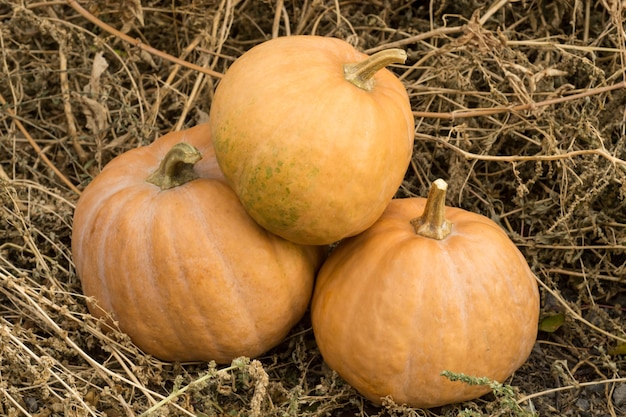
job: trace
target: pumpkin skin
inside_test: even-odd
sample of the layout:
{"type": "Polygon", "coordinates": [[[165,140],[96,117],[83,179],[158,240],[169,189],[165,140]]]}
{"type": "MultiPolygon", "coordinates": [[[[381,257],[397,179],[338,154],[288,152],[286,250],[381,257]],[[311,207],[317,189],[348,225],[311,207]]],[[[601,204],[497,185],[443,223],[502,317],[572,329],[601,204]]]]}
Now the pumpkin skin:
{"type": "Polygon", "coordinates": [[[72,238],[72,255],[85,295],[92,298],[88,306],[93,315],[106,318],[110,326],[116,324],[145,352],[166,361],[212,361],[228,363],[238,356],[256,357],[278,344],[304,313],[310,300],[315,273],[322,259],[323,249],[297,245],[269,233],[256,224],[246,213],[232,189],[225,182],[213,154],[209,128],[207,124],[163,136],[150,145],[129,151],[112,160],[82,193],[75,210],[72,238]],[[186,142],[197,147],[203,158],[192,167],[198,178],[166,190],[146,181],[173,145],[179,142],[186,142]]]}
{"type": "Polygon", "coordinates": [[[424,212],[427,199],[422,198],[394,199],[379,220],[362,234],[341,242],[329,256],[319,272],[311,307],[313,331],[325,362],[364,396],[376,404],[381,404],[382,397],[390,395],[396,403],[419,408],[430,408],[477,398],[490,391],[489,386],[453,382],[441,375],[444,370],[503,382],[526,361],[536,340],[539,311],[539,294],[535,278],[522,254],[499,226],[486,217],[457,208],[445,207],[445,217],[452,225],[450,234],[441,240],[418,235],[410,221],[424,212]]]}
{"type": "Polygon", "coordinates": [[[273,39],[256,46],[239,57],[229,68],[216,89],[210,113],[210,122],[218,162],[225,176],[250,215],[263,227],[289,240],[303,244],[325,245],[359,233],[371,225],[382,213],[402,182],[412,154],[414,137],[414,121],[406,89],[393,73],[384,68],[374,72],[370,90],[358,87],[344,77],[344,65],[362,61],[368,57],[341,39],[302,35],[273,39]]]}

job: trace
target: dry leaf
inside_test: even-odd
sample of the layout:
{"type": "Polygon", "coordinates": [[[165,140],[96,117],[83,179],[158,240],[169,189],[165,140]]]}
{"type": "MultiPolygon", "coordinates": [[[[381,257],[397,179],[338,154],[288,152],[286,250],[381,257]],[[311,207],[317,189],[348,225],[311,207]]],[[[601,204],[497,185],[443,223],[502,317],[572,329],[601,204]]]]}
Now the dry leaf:
{"type": "Polygon", "coordinates": [[[109,124],[108,122],[109,116],[108,108],[104,105],[93,99],[83,96],[77,96],[78,101],[81,103],[81,108],[83,113],[86,118],[86,127],[94,134],[101,132],[107,128],[109,124]]]}
{"type": "Polygon", "coordinates": [[[101,132],[108,127],[109,113],[108,109],[105,104],[97,100],[102,96],[101,85],[100,81],[102,76],[108,68],[108,63],[104,57],[102,52],[99,52],[94,55],[89,83],[83,87],[84,94],[75,96],[81,105],[81,109],[86,119],[86,127],[94,134],[101,132]]]}
{"type": "Polygon", "coordinates": [[[128,0],[121,2],[120,7],[122,14],[123,25],[120,31],[124,33],[128,33],[133,25],[134,21],[138,22],[140,27],[144,27],[143,10],[141,0],[128,0]]]}
{"type": "Polygon", "coordinates": [[[102,75],[108,68],[108,63],[104,57],[102,51],[95,53],[92,65],[92,69],[90,78],[89,83],[85,86],[84,91],[91,94],[93,96],[98,96],[100,93],[100,79],[102,75]]]}

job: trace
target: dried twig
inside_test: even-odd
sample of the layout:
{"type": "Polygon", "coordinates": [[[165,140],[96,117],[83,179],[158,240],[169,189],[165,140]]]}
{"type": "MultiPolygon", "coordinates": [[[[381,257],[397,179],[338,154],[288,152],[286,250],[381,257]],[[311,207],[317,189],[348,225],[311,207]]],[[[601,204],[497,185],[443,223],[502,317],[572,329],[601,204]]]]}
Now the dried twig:
{"type": "MultiPolygon", "coordinates": [[[[155,94],[155,100],[151,107],[149,118],[149,124],[153,124],[158,116],[161,104],[169,92],[173,91],[172,85],[176,77],[182,66],[179,64],[175,64],[172,68],[170,73],[164,83],[164,94],[155,94]]],[[[202,39],[202,35],[198,35],[182,52],[181,57],[183,59],[194,49],[199,45],[202,39]]]]}
{"type": "Polygon", "coordinates": [[[6,113],[11,116],[15,124],[27,140],[44,162],[55,174],[64,183],[76,194],[80,195],[81,191],[55,166],[45,154],[41,148],[32,137],[11,108],[9,108],[6,101],[0,93],[0,104],[5,107],[6,113]]]}
{"type": "Polygon", "coordinates": [[[437,36],[448,35],[457,33],[461,33],[464,27],[460,26],[458,27],[443,27],[439,28],[400,40],[379,45],[373,48],[368,49],[363,52],[367,54],[372,54],[376,52],[384,49],[404,47],[404,46],[437,36]]]}
{"type": "Polygon", "coordinates": [[[626,382],[626,378],[612,378],[603,380],[579,383],[575,385],[570,385],[554,388],[539,392],[523,396],[523,397],[517,400],[518,405],[525,402],[538,397],[547,395],[551,395],[557,392],[576,389],[577,390],[583,387],[596,386],[596,385],[622,383],[626,382]]]}
{"type": "Polygon", "coordinates": [[[586,97],[600,94],[619,89],[626,88],[626,81],[607,86],[591,89],[575,94],[563,97],[556,98],[534,103],[517,105],[508,107],[483,108],[462,110],[450,112],[430,112],[414,111],[413,114],[416,117],[422,117],[454,120],[462,118],[485,116],[501,113],[506,113],[523,111],[535,108],[553,105],[575,100],[586,97]]]}
{"type": "Polygon", "coordinates": [[[275,38],[279,36],[279,32],[281,16],[283,11],[284,4],[284,0],[277,0],[275,13],[272,28],[272,38],[275,38]]]}
{"type": "Polygon", "coordinates": [[[484,25],[491,16],[492,16],[499,10],[507,4],[508,4],[510,0],[498,0],[495,4],[491,6],[479,20],[480,25],[484,25]]]}
{"type": "Polygon", "coordinates": [[[61,44],[59,47],[59,58],[60,68],[59,75],[64,107],[64,111],[67,123],[68,135],[78,156],[80,162],[84,164],[88,161],[89,157],[79,142],[76,126],[76,121],[73,112],[70,99],[70,91],[67,70],[68,70],[67,63],[67,58],[64,50],[65,46],[61,44]]]}
{"type": "Polygon", "coordinates": [[[421,137],[428,140],[432,140],[450,149],[468,159],[488,161],[509,162],[545,161],[553,161],[573,158],[573,157],[585,155],[598,155],[608,160],[613,164],[626,170],[626,161],[612,155],[603,148],[579,150],[575,151],[571,151],[559,154],[526,156],[522,155],[497,156],[495,155],[481,155],[469,152],[462,149],[440,138],[419,134],[415,137],[421,137]]]}
{"type": "Polygon", "coordinates": [[[210,76],[218,78],[223,77],[223,74],[197,65],[168,54],[164,52],[143,43],[139,40],[131,37],[121,32],[97,18],[78,4],[76,0],[66,0],[68,5],[78,12],[82,16],[102,29],[111,34],[137,47],[142,50],[166,60],[197,71],[202,72],[210,76]]]}

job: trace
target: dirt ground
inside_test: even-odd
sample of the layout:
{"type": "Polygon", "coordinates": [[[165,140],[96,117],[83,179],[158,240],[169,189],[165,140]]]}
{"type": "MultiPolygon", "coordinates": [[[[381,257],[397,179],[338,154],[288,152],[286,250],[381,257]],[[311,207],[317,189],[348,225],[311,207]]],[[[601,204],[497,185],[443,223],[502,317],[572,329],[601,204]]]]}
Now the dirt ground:
{"type": "Polygon", "coordinates": [[[626,34],[625,29],[626,3],[618,0],[469,0],[397,1],[168,0],[34,1],[0,0],[0,199],[0,416],[133,416],[137,415],[258,416],[545,416],[613,417],[626,415],[626,250],[626,34]],[[203,363],[164,363],[142,353],[122,334],[103,335],[98,321],[89,315],[69,251],[73,211],[80,192],[113,156],[153,141],[158,136],[206,121],[218,79],[206,71],[221,73],[248,48],[275,36],[314,34],[343,38],[368,54],[386,47],[402,47],[410,56],[406,64],[393,67],[409,92],[416,120],[416,141],[413,160],[397,197],[425,196],[431,181],[443,177],[449,184],[448,204],[483,214],[500,223],[523,253],[537,276],[541,294],[541,330],[530,358],[500,389],[475,401],[428,410],[411,409],[390,402],[375,408],[323,364],[306,315],[282,344],[260,358],[224,367],[203,363]],[[172,62],[158,51],[196,65],[205,71],[172,62]]]}

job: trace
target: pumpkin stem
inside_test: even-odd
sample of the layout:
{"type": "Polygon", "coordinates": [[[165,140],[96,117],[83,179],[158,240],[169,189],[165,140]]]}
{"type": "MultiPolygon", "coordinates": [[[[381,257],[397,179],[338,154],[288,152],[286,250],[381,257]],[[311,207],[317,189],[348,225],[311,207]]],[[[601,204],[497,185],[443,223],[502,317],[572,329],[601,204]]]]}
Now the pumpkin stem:
{"type": "Polygon", "coordinates": [[[158,186],[161,190],[165,190],[179,186],[198,178],[198,176],[193,169],[195,163],[199,161],[202,157],[198,149],[186,142],[180,142],[172,147],[163,158],[159,166],[146,180],[148,182],[158,186]]]}
{"type": "Polygon", "coordinates": [[[407,55],[405,51],[401,49],[394,48],[381,51],[374,54],[362,61],[355,63],[344,64],[344,78],[365,91],[371,91],[374,86],[374,82],[373,77],[375,73],[391,64],[400,64],[406,61],[407,55]]]}
{"type": "Polygon", "coordinates": [[[415,230],[416,234],[433,239],[442,240],[451,233],[452,223],[445,218],[445,200],[447,187],[447,183],[442,179],[436,179],[431,186],[424,211],[422,216],[415,218],[410,221],[415,230]]]}

